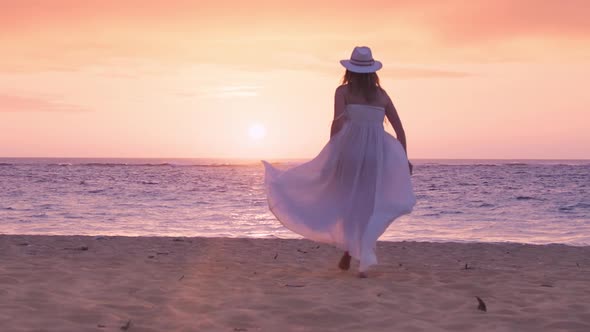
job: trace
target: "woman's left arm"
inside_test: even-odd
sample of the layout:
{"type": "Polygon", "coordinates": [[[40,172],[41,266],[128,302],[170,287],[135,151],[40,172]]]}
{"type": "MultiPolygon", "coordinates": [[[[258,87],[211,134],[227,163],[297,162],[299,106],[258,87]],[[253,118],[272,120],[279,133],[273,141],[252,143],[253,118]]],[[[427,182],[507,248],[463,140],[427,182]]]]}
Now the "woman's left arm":
{"type": "MultiPolygon", "coordinates": [[[[398,140],[406,153],[406,157],[408,156],[407,149],[407,144],[405,131],[402,124],[401,120],[395,107],[390,97],[388,103],[386,107],[386,115],[392,126],[396,134],[398,140]]],[[[413,167],[412,163],[408,159],[408,163],[410,174],[414,173],[413,172],[413,167]]]]}

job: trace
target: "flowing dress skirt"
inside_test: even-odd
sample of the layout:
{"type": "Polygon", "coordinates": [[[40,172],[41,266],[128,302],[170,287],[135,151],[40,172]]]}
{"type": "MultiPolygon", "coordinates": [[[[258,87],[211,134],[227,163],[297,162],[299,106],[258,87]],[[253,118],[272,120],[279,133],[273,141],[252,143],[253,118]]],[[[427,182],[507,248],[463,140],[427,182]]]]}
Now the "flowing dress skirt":
{"type": "Polygon", "coordinates": [[[308,239],[333,245],[350,253],[352,257],[360,260],[360,271],[365,271],[369,266],[377,263],[375,249],[377,240],[394,220],[400,216],[411,212],[415,202],[408,166],[408,160],[401,144],[383,129],[382,116],[375,121],[359,121],[354,120],[349,122],[335,135],[315,158],[307,162],[286,170],[279,170],[264,160],[265,172],[265,187],[270,210],[284,226],[308,239]]]}

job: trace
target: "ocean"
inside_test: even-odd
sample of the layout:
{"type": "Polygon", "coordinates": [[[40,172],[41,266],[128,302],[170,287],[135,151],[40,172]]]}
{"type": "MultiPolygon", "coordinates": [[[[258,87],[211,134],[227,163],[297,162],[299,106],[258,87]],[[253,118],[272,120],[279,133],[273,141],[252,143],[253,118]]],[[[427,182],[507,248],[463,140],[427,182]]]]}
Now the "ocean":
{"type": "MultiPolygon", "coordinates": [[[[300,238],[280,224],[268,209],[263,186],[263,166],[260,162],[204,159],[68,159],[0,158],[0,234],[16,234],[162,236],[258,237],[300,238]]],[[[415,165],[413,179],[417,203],[412,213],[395,221],[379,240],[391,241],[519,242],[536,244],[557,243],[576,245],[590,245],[590,160],[413,160],[415,165]]],[[[280,161],[278,167],[288,167],[301,161],[280,161]]]]}

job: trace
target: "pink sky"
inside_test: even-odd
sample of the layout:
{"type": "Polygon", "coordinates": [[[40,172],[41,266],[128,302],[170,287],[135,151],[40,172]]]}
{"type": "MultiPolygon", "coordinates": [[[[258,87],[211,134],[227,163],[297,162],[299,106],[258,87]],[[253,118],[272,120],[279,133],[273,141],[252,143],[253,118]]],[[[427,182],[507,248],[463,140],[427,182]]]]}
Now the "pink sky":
{"type": "Polygon", "coordinates": [[[590,158],[590,3],[584,0],[512,1],[375,1],[368,3],[353,1],[156,1],[0,1],[0,156],[109,157],[190,157],[297,158],[314,156],[328,140],[334,90],[343,72],[337,60],[348,57],[354,45],[372,46],[375,57],[385,63],[380,75],[384,86],[393,97],[407,132],[410,158],[590,158]],[[265,126],[267,135],[258,141],[248,136],[248,129],[254,124],[265,126]]]}

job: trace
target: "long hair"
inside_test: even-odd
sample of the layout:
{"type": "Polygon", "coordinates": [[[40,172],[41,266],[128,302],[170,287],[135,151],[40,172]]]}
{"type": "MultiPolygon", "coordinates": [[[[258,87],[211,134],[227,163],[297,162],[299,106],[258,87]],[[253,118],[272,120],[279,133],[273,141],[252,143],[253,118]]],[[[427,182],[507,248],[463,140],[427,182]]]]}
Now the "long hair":
{"type": "Polygon", "coordinates": [[[379,78],[376,72],[368,73],[357,73],[346,70],[342,80],[342,84],[347,84],[353,94],[362,96],[366,101],[371,102],[377,97],[377,93],[382,90],[380,85],[379,78]]]}

